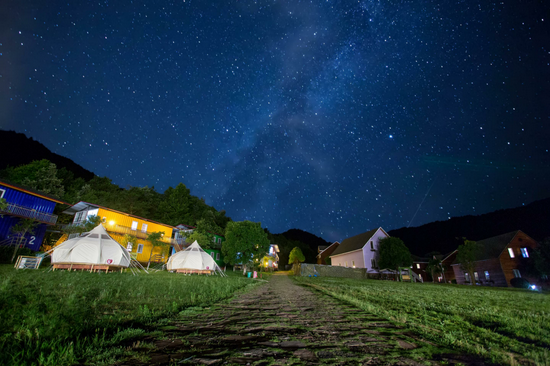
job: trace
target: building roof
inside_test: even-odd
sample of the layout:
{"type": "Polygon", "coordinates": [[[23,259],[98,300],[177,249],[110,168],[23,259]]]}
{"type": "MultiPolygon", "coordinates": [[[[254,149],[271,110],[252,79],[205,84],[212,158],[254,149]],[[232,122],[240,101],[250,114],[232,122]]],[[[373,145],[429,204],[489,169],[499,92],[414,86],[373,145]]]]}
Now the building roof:
{"type": "Polygon", "coordinates": [[[479,241],[477,243],[480,249],[477,260],[485,260],[494,258],[498,258],[508,245],[513,239],[520,230],[515,231],[511,232],[479,241]]]}
{"type": "Polygon", "coordinates": [[[72,215],[89,207],[94,207],[103,209],[118,213],[124,215],[142,220],[153,223],[165,226],[170,228],[175,229],[173,226],[148,219],[116,210],[110,208],[95,204],[82,201],[80,201],[62,212],[66,214],[72,215]]]}
{"type": "Polygon", "coordinates": [[[348,238],[342,241],[342,242],[330,256],[334,256],[350,252],[357,250],[362,249],[364,246],[376,232],[380,229],[385,233],[385,232],[382,228],[377,228],[367,232],[348,238]]]}
{"type": "Polygon", "coordinates": [[[70,205],[70,204],[60,200],[50,195],[48,195],[38,191],[13,184],[14,183],[9,183],[3,180],[0,180],[0,184],[9,188],[17,190],[31,195],[45,199],[51,201],[61,204],[70,205]]]}
{"type": "Polygon", "coordinates": [[[323,252],[327,251],[327,250],[335,245],[336,245],[337,248],[340,244],[340,242],[336,241],[335,242],[328,246],[320,246],[318,247],[319,249],[323,247],[325,248],[321,250],[320,250],[317,256],[318,257],[320,258],[323,252]]]}

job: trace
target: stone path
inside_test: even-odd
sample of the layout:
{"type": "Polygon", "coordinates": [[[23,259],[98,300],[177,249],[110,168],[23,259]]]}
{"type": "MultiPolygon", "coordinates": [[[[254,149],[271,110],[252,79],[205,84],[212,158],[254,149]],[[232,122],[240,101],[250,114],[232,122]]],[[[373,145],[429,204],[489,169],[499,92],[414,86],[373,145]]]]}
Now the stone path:
{"type": "Polygon", "coordinates": [[[119,364],[130,365],[276,365],[485,365],[482,361],[471,357],[452,353],[422,340],[416,335],[392,323],[327,296],[296,285],[286,276],[273,276],[269,282],[227,303],[217,305],[188,317],[174,321],[172,325],[163,328],[164,337],[160,339],[142,339],[149,346],[141,351],[144,356],[119,364]]]}

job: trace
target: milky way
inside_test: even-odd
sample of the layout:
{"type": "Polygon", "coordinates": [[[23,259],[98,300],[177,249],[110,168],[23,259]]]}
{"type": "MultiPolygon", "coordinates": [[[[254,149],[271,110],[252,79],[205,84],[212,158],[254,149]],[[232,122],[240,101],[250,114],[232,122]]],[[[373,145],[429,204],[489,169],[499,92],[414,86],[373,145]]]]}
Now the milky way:
{"type": "Polygon", "coordinates": [[[296,227],[335,241],[380,226],[387,230],[520,205],[550,196],[550,31],[550,7],[543,1],[470,2],[418,1],[146,1],[102,2],[20,1],[8,1],[0,25],[0,128],[21,131],[100,176],[107,176],[121,186],[154,186],[159,192],[183,182],[199,197],[236,220],[256,220],[275,233],[296,227]]]}

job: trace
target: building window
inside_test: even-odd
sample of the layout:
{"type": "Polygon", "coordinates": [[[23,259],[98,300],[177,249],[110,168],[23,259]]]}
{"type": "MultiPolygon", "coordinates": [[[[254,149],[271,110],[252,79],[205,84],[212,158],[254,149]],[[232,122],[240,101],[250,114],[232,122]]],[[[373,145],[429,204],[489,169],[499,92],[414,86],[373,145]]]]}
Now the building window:
{"type": "Polygon", "coordinates": [[[519,270],[517,269],[513,269],[513,273],[515,278],[521,278],[521,275],[519,270]]]}
{"type": "Polygon", "coordinates": [[[216,260],[219,261],[220,259],[220,253],[216,253],[216,260]]]}
{"type": "Polygon", "coordinates": [[[355,263],[356,262],[352,261],[352,267],[355,268],[355,263]]]}
{"type": "Polygon", "coordinates": [[[466,283],[467,282],[470,282],[470,278],[469,273],[465,272],[464,274],[466,283]]]}
{"type": "Polygon", "coordinates": [[[422,281],[422,275],[420,274],[418,274],[419,277],[422,281]]]}
{"type": "Polygon", "coordinates": [[[479,282],[479,277],[478,272],[474,272],[474,277],[476,282],[479,282]]]}
{"type": "Polygon", "coordinates": [[[345,265],[346,269],[348,267],[348,263],[346,260],[345,265]]]}
{"type": "Polygon", "coordinates": [[[374,246],[373,241],[370,241],[371,250],[374,250],[374,246]]]}
{"type": "Polygon", "coordinates": [[[0,189],[0,198],[3,198],[6,191],[5,189],[0,189]]]}
{"type": "Polygon", "coordinates": [[[418,262],[416,265],[417,270],[418,269],[420,269],[420,265],[418,262]]]}
{"type": "Polygon", "coordinates": [[[521,248],[521,253],[524,259],[525,258],[529,258],[529,254],[527,248],[521,248]]]}
{"type": "Polygon", "coordinates": [[[126,248],[128,252],[131,252],[133,247],[133,244],[130,242],[127,243],[127,248],[126,248]]]}
{"type": "Polygon", "coordinates": [[[142,225],[141,231],[144,233],[148,232],[147,231],[148,225],[144,223],[142,225]]]}
{"type": "Polygon", "coordinates": [[[488,271],[484,271],[485,277],[488,282],[490,279],[490,275],[488,271]]]}
{"type": "Polygon", "coordinates": [[[138,222],[137,221],[133,221],[131,226],[131,230],[137,230],[138,224],[138,222]]]}
{"type": "Polygon", "coordinates": [[[82,211],[77,213],[76,213],[74,221],[74,223],[80,223],[86,220],[86,215],[87,211],[82,211]]]}
{"type": "Polygon", "coordinates": [[[513,248],[508,248],[508,250],[510,258],[515,258],[515,254],[514,253],[513,248]]]}
{"type": "Polygon", "coordinates": [[[143,244],[138,244],[137,251],[137,253],[141,254],[143,251],[143,244]]]}
{"type": "Polygon", "coordinates": [[[212,252],[210,254],[212,258],[214,258],[214,254],[216,253],[212,252]]]}
{"type": "Polygon", "coordinates": [[[220,238],[217,239],[219,244],[220,242],[221,244],[222,239],[220,238]]]}
{"type": "Polygon", "coordinates": [[[371,266],[373,269],[376,268],[376,263],[375,259],[371,259],[371,266]]]}

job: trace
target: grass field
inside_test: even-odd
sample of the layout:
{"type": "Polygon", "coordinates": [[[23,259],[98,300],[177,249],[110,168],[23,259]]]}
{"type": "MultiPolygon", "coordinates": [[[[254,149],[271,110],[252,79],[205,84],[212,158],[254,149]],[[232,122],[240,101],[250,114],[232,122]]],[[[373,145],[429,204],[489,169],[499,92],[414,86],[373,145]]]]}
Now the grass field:
{"type": "Polygon", "coordinates": [[[216,276],[187,276],[163,272],[134,276],[130,273],[99,273],[34,270],[16,270],[10,265],[0,265],[0,365],[70,365],[82,360],[95,360],[93,364],[100,364],[117,352],[117,345],[130,341],[133,337],[142,336],[148,331],[148,325],[161,323],[170,317],[190,308],[204,307],[233,295],[237,291],[253,285],[253,281],[236,275],[223,278],[216,276]]]}
{"type": "Polygon", "coordinates": [[[297,282],[345,301],[365,310],[401,323],[435,343],[482,356],[497,364],[505,365],[526,364],[550,365],[550,295],[515,289],[415,283],[402,283],[390,281],[360,280],[336,278],[311,278],[297,277],[297,282]]]}

